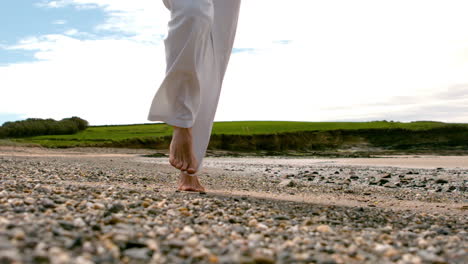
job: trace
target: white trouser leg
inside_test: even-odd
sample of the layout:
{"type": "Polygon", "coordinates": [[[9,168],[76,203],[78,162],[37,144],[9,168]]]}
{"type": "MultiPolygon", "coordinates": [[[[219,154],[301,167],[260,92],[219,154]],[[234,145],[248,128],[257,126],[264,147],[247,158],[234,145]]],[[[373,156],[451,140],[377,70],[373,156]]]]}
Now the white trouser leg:
{"type": "Polygon", "coordinates": [[[200,170],[209,141],[213,122],[216,111],[223,80],[231,52],[236,30],[240,4],[240,0],[163,0],[171,12],[168,35],[165,40],[167,69],[166,76],[154,98],[149,112],[148,121],[163,121],[170,125],[181,127],[192,127],[194,150],[200,170]]]}

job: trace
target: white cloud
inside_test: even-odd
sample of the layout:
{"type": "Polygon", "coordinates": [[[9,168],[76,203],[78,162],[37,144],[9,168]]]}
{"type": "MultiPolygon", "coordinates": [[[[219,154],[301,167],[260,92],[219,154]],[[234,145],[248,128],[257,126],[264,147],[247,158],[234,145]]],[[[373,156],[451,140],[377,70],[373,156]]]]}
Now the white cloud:
{"type": "MultiPolygon", "coordinates": [[[[465,106],[468,101],[458,95],[440,93],[458,84],[468,84],[468,33],[465,29],[468,21],[464,11],[468,6],[465,1],[397,0],[388,1],[364,0],[347,1],[343,0],[318,1],[302,0],[243,0],[235,48],[255,49],[255,52],[242,52],[233,54],[226,77],[216,120],[355,120],[394,119],[404,120],[427,119],[468,123],[465,106]]],[[[27,38],[11,48],[37,51],[35,56],[42,61],[0,67],[0,87],[8,87],[0,100],[0,112],[27,113],[31,116],[60,118],[75,115],[81,116],[95,124],[128,123],[145,122],[149,104],[163,76],[165,63],[162,39],[166,33],[168,14],[161,0],[65,0],[43,2],[53,9],[73,4],[76,8],[102,8],[109,17],[104,24],[95,26],[97,30],[116,33],[99,40],[95,37],[83,38],[85,32],[69,30],[62,35],[49,35],[27,38]]]]}
{"type": "MultiPolygon", "coordinates": [[[[381,119],[394,113],[404,112],[409,108],[418,108],[435,103],[423,100],[426,95],[435,94],[455,84],[468,82],[468,32],[464,29],[468,23],[468,17],[463,14],[468,6],[464,1],[302,1],[298,0],[284,1],[258,1],[244,1],[237,45],[244,47],[262,47],[264,52],[257,52],[255,57],[236,53],[230,66],[217,117],[221,120],[244,119],[303,120],[344,120],[381,119]],[[366,104],[385,101],[389,98],[403,95],[421,98],[417,103],[410,105],[393,100],[391,105],[369,108],[366,104]],[[276,46],[267,44],[277,39],[288,39],[293,41],[287,45],[276,46]],[[342,106],[340,110],[329,110],[329,107],[342,106]]],[[[443,121],[468,121],[466,113],[460,111],[445,115],[443,121]]],[[[432,114],[436,120],[441,116],[433,112],[420,117],[426,119],[432,114]]],[[[460,101],[438,103],[464,105],[460,101]]]]}

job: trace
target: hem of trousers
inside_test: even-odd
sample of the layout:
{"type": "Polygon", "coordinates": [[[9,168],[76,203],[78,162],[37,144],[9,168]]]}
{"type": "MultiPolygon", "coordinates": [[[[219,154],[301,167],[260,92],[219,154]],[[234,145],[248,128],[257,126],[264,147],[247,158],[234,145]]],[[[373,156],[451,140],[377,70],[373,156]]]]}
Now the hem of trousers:
{"type": "Polygon", "coordinates": [[[169,125],[184,128],[189,128],[193,127],[193,121],[181,120],[168,118],[164,116],[152,115],[151,114],[148,118],[148,121],[161,121],[169,125]]]}

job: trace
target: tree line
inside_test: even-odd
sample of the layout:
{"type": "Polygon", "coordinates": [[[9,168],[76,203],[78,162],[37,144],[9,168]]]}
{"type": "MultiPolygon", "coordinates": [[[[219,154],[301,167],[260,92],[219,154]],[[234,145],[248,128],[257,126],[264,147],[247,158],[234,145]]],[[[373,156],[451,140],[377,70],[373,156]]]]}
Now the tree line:
{"type": "Polygon", "coordinates": [[[70,118],[65,118],[59,121],[53,119],[49,119],[31,118],[25,120],[10,122],[5,122],[0,128],[0,138],[23,137],[45,135],[52,135],[73,134],[86,129],[89,124],[86,120],[75,116],[70,118]]]}

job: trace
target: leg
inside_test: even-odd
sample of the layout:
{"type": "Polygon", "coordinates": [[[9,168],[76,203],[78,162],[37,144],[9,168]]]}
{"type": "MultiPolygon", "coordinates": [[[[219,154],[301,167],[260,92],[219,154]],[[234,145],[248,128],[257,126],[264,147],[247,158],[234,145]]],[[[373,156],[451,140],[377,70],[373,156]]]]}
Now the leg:
{"type": "MultiPolygon", "coordinates": [[[[177,168],[190,172],[200,170],[210,137],[213,121],[219,98],[222,82],[231,51],[236,29],[240,0],[165,0],[165,4],[171,11],[171,20],[169,24],[169,33],[166,41],[167,69],[166,76],[153,101],[148,120],[153,121],[163,121],[175,127],[171,149],[170,163],[177,168]],[[188,142],[192,142],[193,153],[187,154],[187,149],[191,149],[188,142]]],[[[196,178],[189,178],[187,174],[182,172],[180,190],[204,190],[196,178]]]]}
{"type": "Polygon", "coordinates": [[[213,63],[208,63],[204,65],[204,69],[201,73],[200,78],[204,83],[200,90],[200,97],[201,101],[198,113],[195,120],[192,130],[194,141],[194,150],[198,164],[198,171],[202,169],[204,156],[209,143],[213,122],[215,116],[224,77],[230,57],[235,37],[241,0],[213,0],[214,13],[214,17],[212,29],[212,37],[213,63]]]}
{"type": "Polygon", "coordinates": [[[192,174],[196,172],[198,163],[193,152],[192,132],[191,128],[195,120],[200,103],[200,88],[201,84],[199,70],[204,64],[208,63],[212,53],[211,42],[211,29],[213,21],[213,9],[212,0],[164,0],[165,5],[171,10],[171,19],[169,23],[169,33],[165,40],[167,63],[166,77],[153,101],[148,120],[161,120],[174,127],[173,138],[170,148],[170,162],[174,167],[192,174]]]}
{"type": "Polygon", "coordinates": [[[166,49],[166,76],[156,94],[153,100],[149,113],[148,120],[153,121],[163,121],[168,124],[176,127],[189,128],[193,126],[199,109],[201,97],[200,92],[202,86],[207,85],[203,79],[206,65],[213,63],[213,50],[212,46],[211,35],[213,20],[213,7],[212,0],[165,0],[165,3],[169,8],[171,12],[171,18],[168,25],[169,29],[168,36],[164,41],[166,49]]]}
{"type": "MultiPolygon", "coordinates": [[[[206,63],[200,69],[200,79],[203,84],[200,88],[200,106],[192,129],[192,133],[194,140],[194,151],[198,165],[198,170],[202,169],[202,163],[209,141],[221,90],[223,78],[226,71],[234,40],[236,30],[240,4],[240,0],[213,0],[214,8],[214,21],[212,31],[212,43],[213,57],[209,60],[213,63],[206,63]]],[[[205,190],[198,180],[198,178],[192,178],[181,172],[181,178],[179,190],[188,191],[203,191],[205,190]]]]}

